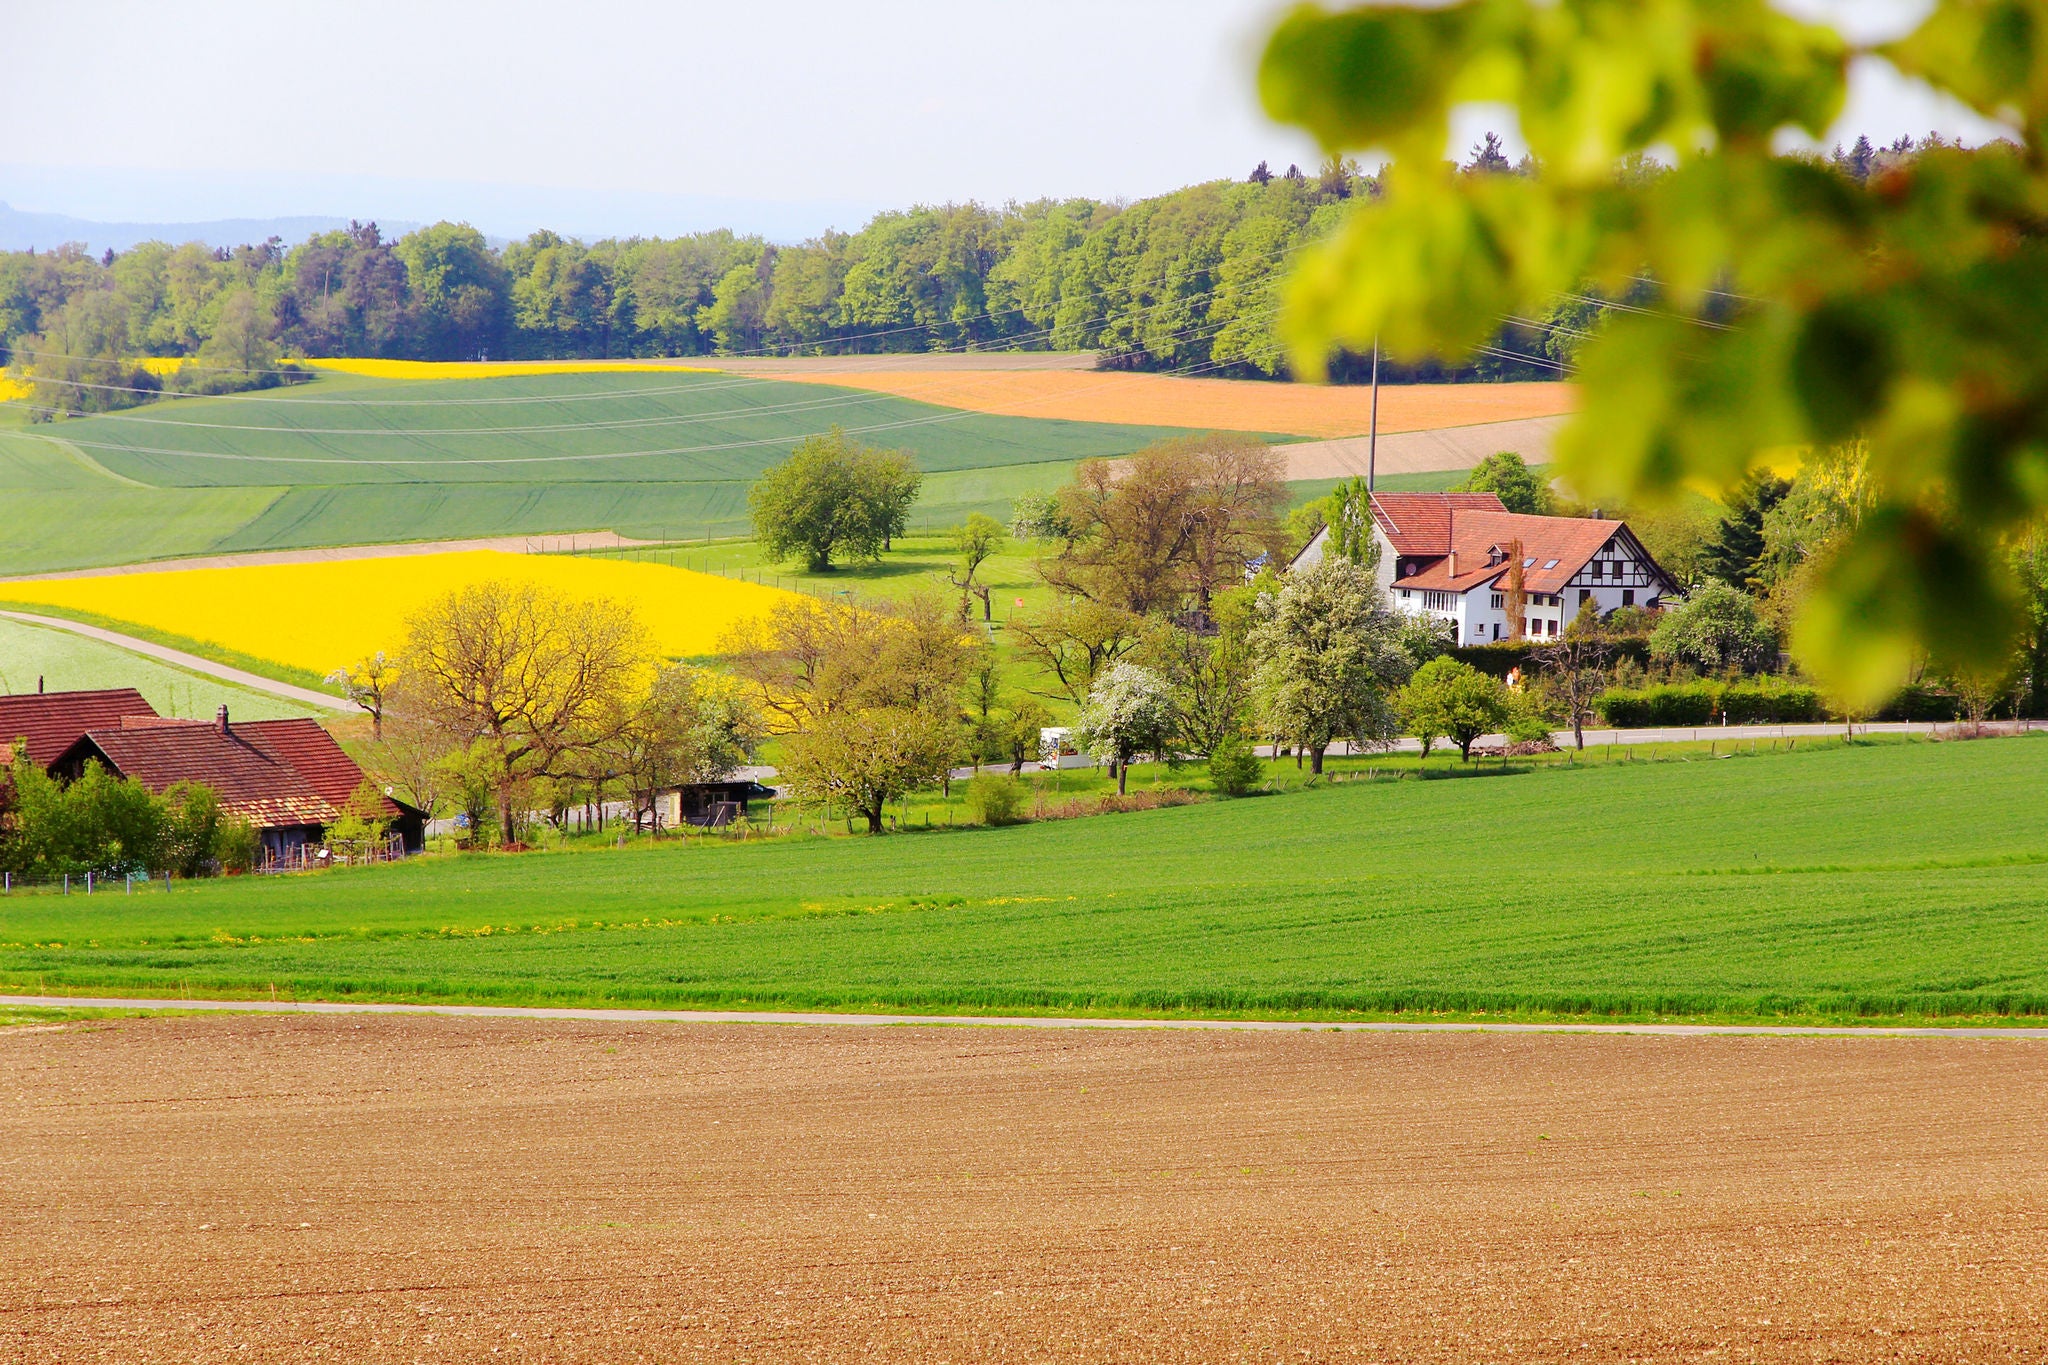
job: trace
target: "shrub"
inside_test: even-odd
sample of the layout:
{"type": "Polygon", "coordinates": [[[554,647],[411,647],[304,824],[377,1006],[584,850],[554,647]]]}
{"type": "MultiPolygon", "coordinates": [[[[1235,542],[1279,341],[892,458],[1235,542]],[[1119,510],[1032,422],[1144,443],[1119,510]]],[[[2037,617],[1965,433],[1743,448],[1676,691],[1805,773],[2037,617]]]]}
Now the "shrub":
{"type": "Polygon", "coordinates": [[[1010,776],[988,773],[974,776],[967,785],[965,797],[969,809],[980,823],[991,825],[1004,825],[1018,822],[1022,817],[1026,796],[1025,786],[1010,776]]]}
{"type": "Polygon", "coordinates": [[[260,847],[260,834],[256,827],[244,817],[230,816],[222,819],[215,833],[214,848],[215,859],[223,873],[247,873],[255,867],[260,847]]]}
{"type": "Polygon", "coordinates": [[[1633,691],[1614,689],[1602,694],[1595,702],[1595,708],[1607,724],[1619,728],[1683,727],[1709,724],[1715,715],[1715,685],[1702,683],[1661,685],[1633,691]]]}
{"type": "Polygon", "coordinates": [[[1809,685],[1761,679],[1722,687],[1718,700],[1718,713],[1731,725],[1773,723],[1811,723],[1826,719],[1826,705],[1818,689],[1809,685]]]}
{"type": "Polygon", "coordinates": [[[1210,756],[1207,765],[1209,775],[1216,791],[1228,797],[1244,797],[1263,777],[1263,766],[1249,743],[1242,736],[1232,736],[1217,746],[1210,756]]]}
{"type": "Polygon", "coordinates": [[[1552,736],[1552,722],[1545,713],[1541,699],[1526,687],[1509,693],[1507,720],[1502,730],[1510,746],[1532,744],[1549,744],[1552,736]]]}
{"type": "Polygon", "coordinates": [[[1962,713],[1959,699],[1947,690],[1924,684],[1913,684],[1904,688],[1878,711],[1875,718],[1882,721],[1954,721],[1962,713]]]}

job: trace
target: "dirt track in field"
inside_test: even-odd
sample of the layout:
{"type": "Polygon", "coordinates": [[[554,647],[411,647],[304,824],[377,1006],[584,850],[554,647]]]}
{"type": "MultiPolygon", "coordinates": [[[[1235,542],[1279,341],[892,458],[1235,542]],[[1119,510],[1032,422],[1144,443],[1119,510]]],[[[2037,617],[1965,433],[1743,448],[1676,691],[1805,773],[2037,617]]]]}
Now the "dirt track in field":
{"type": "Polygon", "coordinates": [[[229,1018],[143,1019],[0,1035],[0,1360],[597,1361],[2039,1361],[2048,1356],[2048,1047],[2032,1041],[1121,1033],[551,1024],[442,1018],[229,1018]]]}

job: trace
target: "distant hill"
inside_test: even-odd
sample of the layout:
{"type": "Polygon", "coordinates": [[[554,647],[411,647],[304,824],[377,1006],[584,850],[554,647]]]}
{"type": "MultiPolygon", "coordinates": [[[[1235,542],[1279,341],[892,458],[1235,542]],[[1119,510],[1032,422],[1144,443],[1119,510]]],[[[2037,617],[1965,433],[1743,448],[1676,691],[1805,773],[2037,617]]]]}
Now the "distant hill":
{"type": "MultiPolygon", "coordinates": [[[[316,233],[346,227],[348,220],[340,217],[302,216],[271,218],[243,218],[181,223],[102,222],[60,214],[23,211],[0,201],[0,250],[49,250],[69,242],[82,242],[95,254],[110,248],[122,252],[142,241],[159,240],[177,244],[195,240],[217,247],[261,242],[274,235],[293,245],[316,233]]],[[[379,223],[387,237],[396,237],[420,225],[410,222],[379,223]]]]}

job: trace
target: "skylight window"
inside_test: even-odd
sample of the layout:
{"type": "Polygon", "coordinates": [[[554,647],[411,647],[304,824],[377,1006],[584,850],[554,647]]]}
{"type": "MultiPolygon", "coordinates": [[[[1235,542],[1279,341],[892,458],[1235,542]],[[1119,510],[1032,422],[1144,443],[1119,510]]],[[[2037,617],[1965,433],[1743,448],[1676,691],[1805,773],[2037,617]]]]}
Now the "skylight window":
{"type": "Polygon", "coordinates": [[[1523,569],[1533,568],[1536,562],[1533,558],[1526,558],[1523,562],[1523,569]]]}
{"type": "Polygon", "coordinates": [[[1551,559],[1545,562],[1544,568],[1548,570],[1557,568],[1559,563],[1558,559],[1551,559]]]}

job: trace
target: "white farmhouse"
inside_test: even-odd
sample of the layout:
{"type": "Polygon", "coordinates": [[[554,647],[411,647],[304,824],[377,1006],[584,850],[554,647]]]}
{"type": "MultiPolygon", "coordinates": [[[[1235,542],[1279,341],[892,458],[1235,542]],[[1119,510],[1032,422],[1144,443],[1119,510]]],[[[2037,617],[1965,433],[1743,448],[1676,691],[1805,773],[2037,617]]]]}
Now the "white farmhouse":
{"type": "MultiPolygon", "coordinates": [[[[1493,493],[1377,493],[1371,496],[1374,541],[1379,550],[1378,578],[1395,608],[1412,615],[1433,615],[1454,623],[1459,644],[1478,644],[1517,637],[1555,638],[1589,599],[1603,615],[1627,606],[1653,606],[1680,590],[1623,522],[1598,518],[1550,517],[1510,513],[1493,493]],[[1517,623],[1512,602],[1515,558],[1520,558],[1522,603],[1517,623]]],[[[1321,562],[1329,534],[1326,528],[1296,556],[1289,570],[1321,562]]]]}

